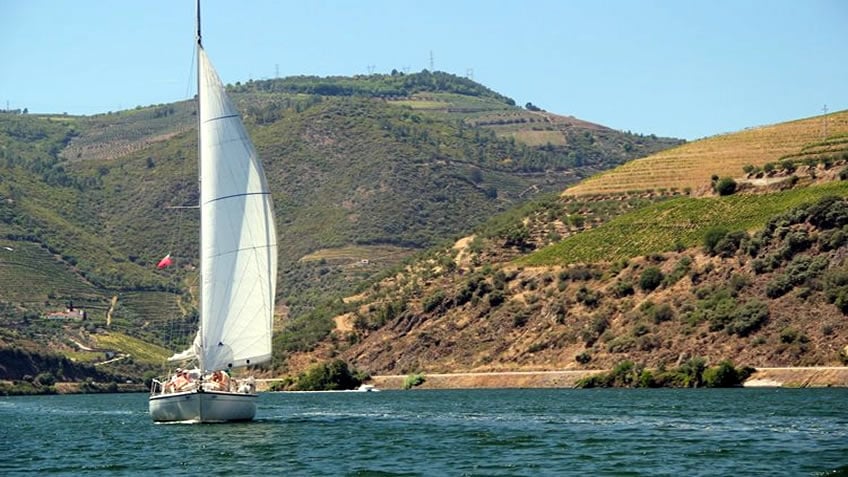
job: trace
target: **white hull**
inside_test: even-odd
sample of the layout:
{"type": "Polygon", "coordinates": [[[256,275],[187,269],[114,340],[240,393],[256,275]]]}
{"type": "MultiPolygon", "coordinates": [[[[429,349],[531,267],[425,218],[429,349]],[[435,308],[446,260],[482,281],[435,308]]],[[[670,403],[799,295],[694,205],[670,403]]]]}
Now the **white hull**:
{"type": "Polygon", "coordinates": [[[169,394],[161,394],[149,397],[149,411],[153,420],[159,422],[180,422],[178,421],[205,423],[240,421],[248,421],[254,418],[256,410],[256,394],[250,394],[215,391],[198,392],[192,389],[191,391],[169,394]]]}

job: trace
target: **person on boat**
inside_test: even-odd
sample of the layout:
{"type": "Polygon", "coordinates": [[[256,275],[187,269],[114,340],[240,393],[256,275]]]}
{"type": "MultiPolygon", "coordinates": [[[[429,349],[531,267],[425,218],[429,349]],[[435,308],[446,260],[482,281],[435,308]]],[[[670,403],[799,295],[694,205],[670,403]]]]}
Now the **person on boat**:
{"type": "Polygon", "coordinates": [[[212,381],[215,385],[217,389],[225,390],[229,390],[229,376],[221,370],[217,370],[212,375],[212,381]]]}
{"type": "Polygon", "coordinates": [[[164,386],[164,391],[167,393],[171,393],[175,392],[178,388],[178,382],[183,372],[182,368],[176,368],[175,372],[164,386]]]}
{"type": "Polygon", "coordinates": [[[170,388],[170,392],[178,392],[184,390],[190,385],[192,380],[190,374],[184,370],[177,368],[175,375],[171,379],[166,387],[166,389],[170,388]]]}
{"type": "Polygon", "coordinates": [[[255,379],[251,376],[246,379],[241,380],[238,389],[238,393],[251,394],[255,392],[255,379]]]}

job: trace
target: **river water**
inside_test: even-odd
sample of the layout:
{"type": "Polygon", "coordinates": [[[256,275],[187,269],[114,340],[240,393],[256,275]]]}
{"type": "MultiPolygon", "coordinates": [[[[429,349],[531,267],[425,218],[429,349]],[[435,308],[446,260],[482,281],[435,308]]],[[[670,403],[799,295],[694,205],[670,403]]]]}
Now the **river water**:
{"type": "Polygon", "coordinates": [[[531,390],[450,390],[386,391],[374,393],[268,393],[260,395],[257,419],[252,423],[208,425],[153,424],[147,413],[146,394],[77,395],[0,398],[0,475],[243,475],[444,476],[643,475],[848,475],[848,389],[705,389],[701,390],[535,389],[531,390]]]}

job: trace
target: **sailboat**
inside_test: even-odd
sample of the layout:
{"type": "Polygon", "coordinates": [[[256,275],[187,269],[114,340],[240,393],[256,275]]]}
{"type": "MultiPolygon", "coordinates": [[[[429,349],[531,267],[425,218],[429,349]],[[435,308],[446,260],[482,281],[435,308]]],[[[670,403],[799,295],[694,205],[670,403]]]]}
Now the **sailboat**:
{"type": "Polygon", "coordinates": [[[271,359],[271,340],[277,270],[277,244],[271,196],[262,166],[241,119],[203,47],[200,28],[200,5],[197,1],[198,144],[200,193],[200,273],[199,324],[192,346],[168,359],[186,365],[167,379],[152,381],[148,410],[154,421],[228,422],[252,420],[255,416],[257,396],[254,377],[238,379],[229,375],[232,370],[266,362],[271,359]],[[187,363],[197,367],[188,369],[187,363]]]}

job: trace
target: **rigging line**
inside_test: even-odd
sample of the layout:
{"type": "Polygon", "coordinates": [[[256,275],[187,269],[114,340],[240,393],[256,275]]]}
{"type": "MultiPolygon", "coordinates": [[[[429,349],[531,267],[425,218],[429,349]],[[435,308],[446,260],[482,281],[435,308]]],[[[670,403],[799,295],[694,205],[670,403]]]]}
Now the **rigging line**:
{"type": "Polygon", "coordinates": [[[195,72],[196,50],[195,46],[192,44],[192,53],[190,65],[190,70],[188,75],[185,96],[186,100],[193,99],[189,95],[193,84],[195,84],[193,81],[195,72]]]}
{"type": "Polygon", "coordinates": [[[235,254],[246,251],[255,251],[264,250],[272,247],[276,247],[277,243],[269,244],[253,246],[240,248],[227,251],[208,256],[211,257],[222,257],[235,254]]]}
{"type": "MultiPolygon", "coordinates": [[[[186,337],[189,333],[189,325],[185,322],[189,314],[184,314],[182,310],[177,305],[177,310],[172,310],[172,314],[169,321],[169,327],[167,340],[169,346],[175,349],[183,347],[186,337]]],[[[180,208],[177,212],[176,223],[173,232],[170,237],[171,247],[168,252],[174,251],[174,255],[181,258],[182,260],[186,260],[186,251],[183,242],[183,232],[186,219],[184,209],[180,208]]],[[[172,274],[172,279],[180,279],[181,273],[172,274]]],[[[178,300],[182,298],[178,297],[174,298],[178,300]]]]}

